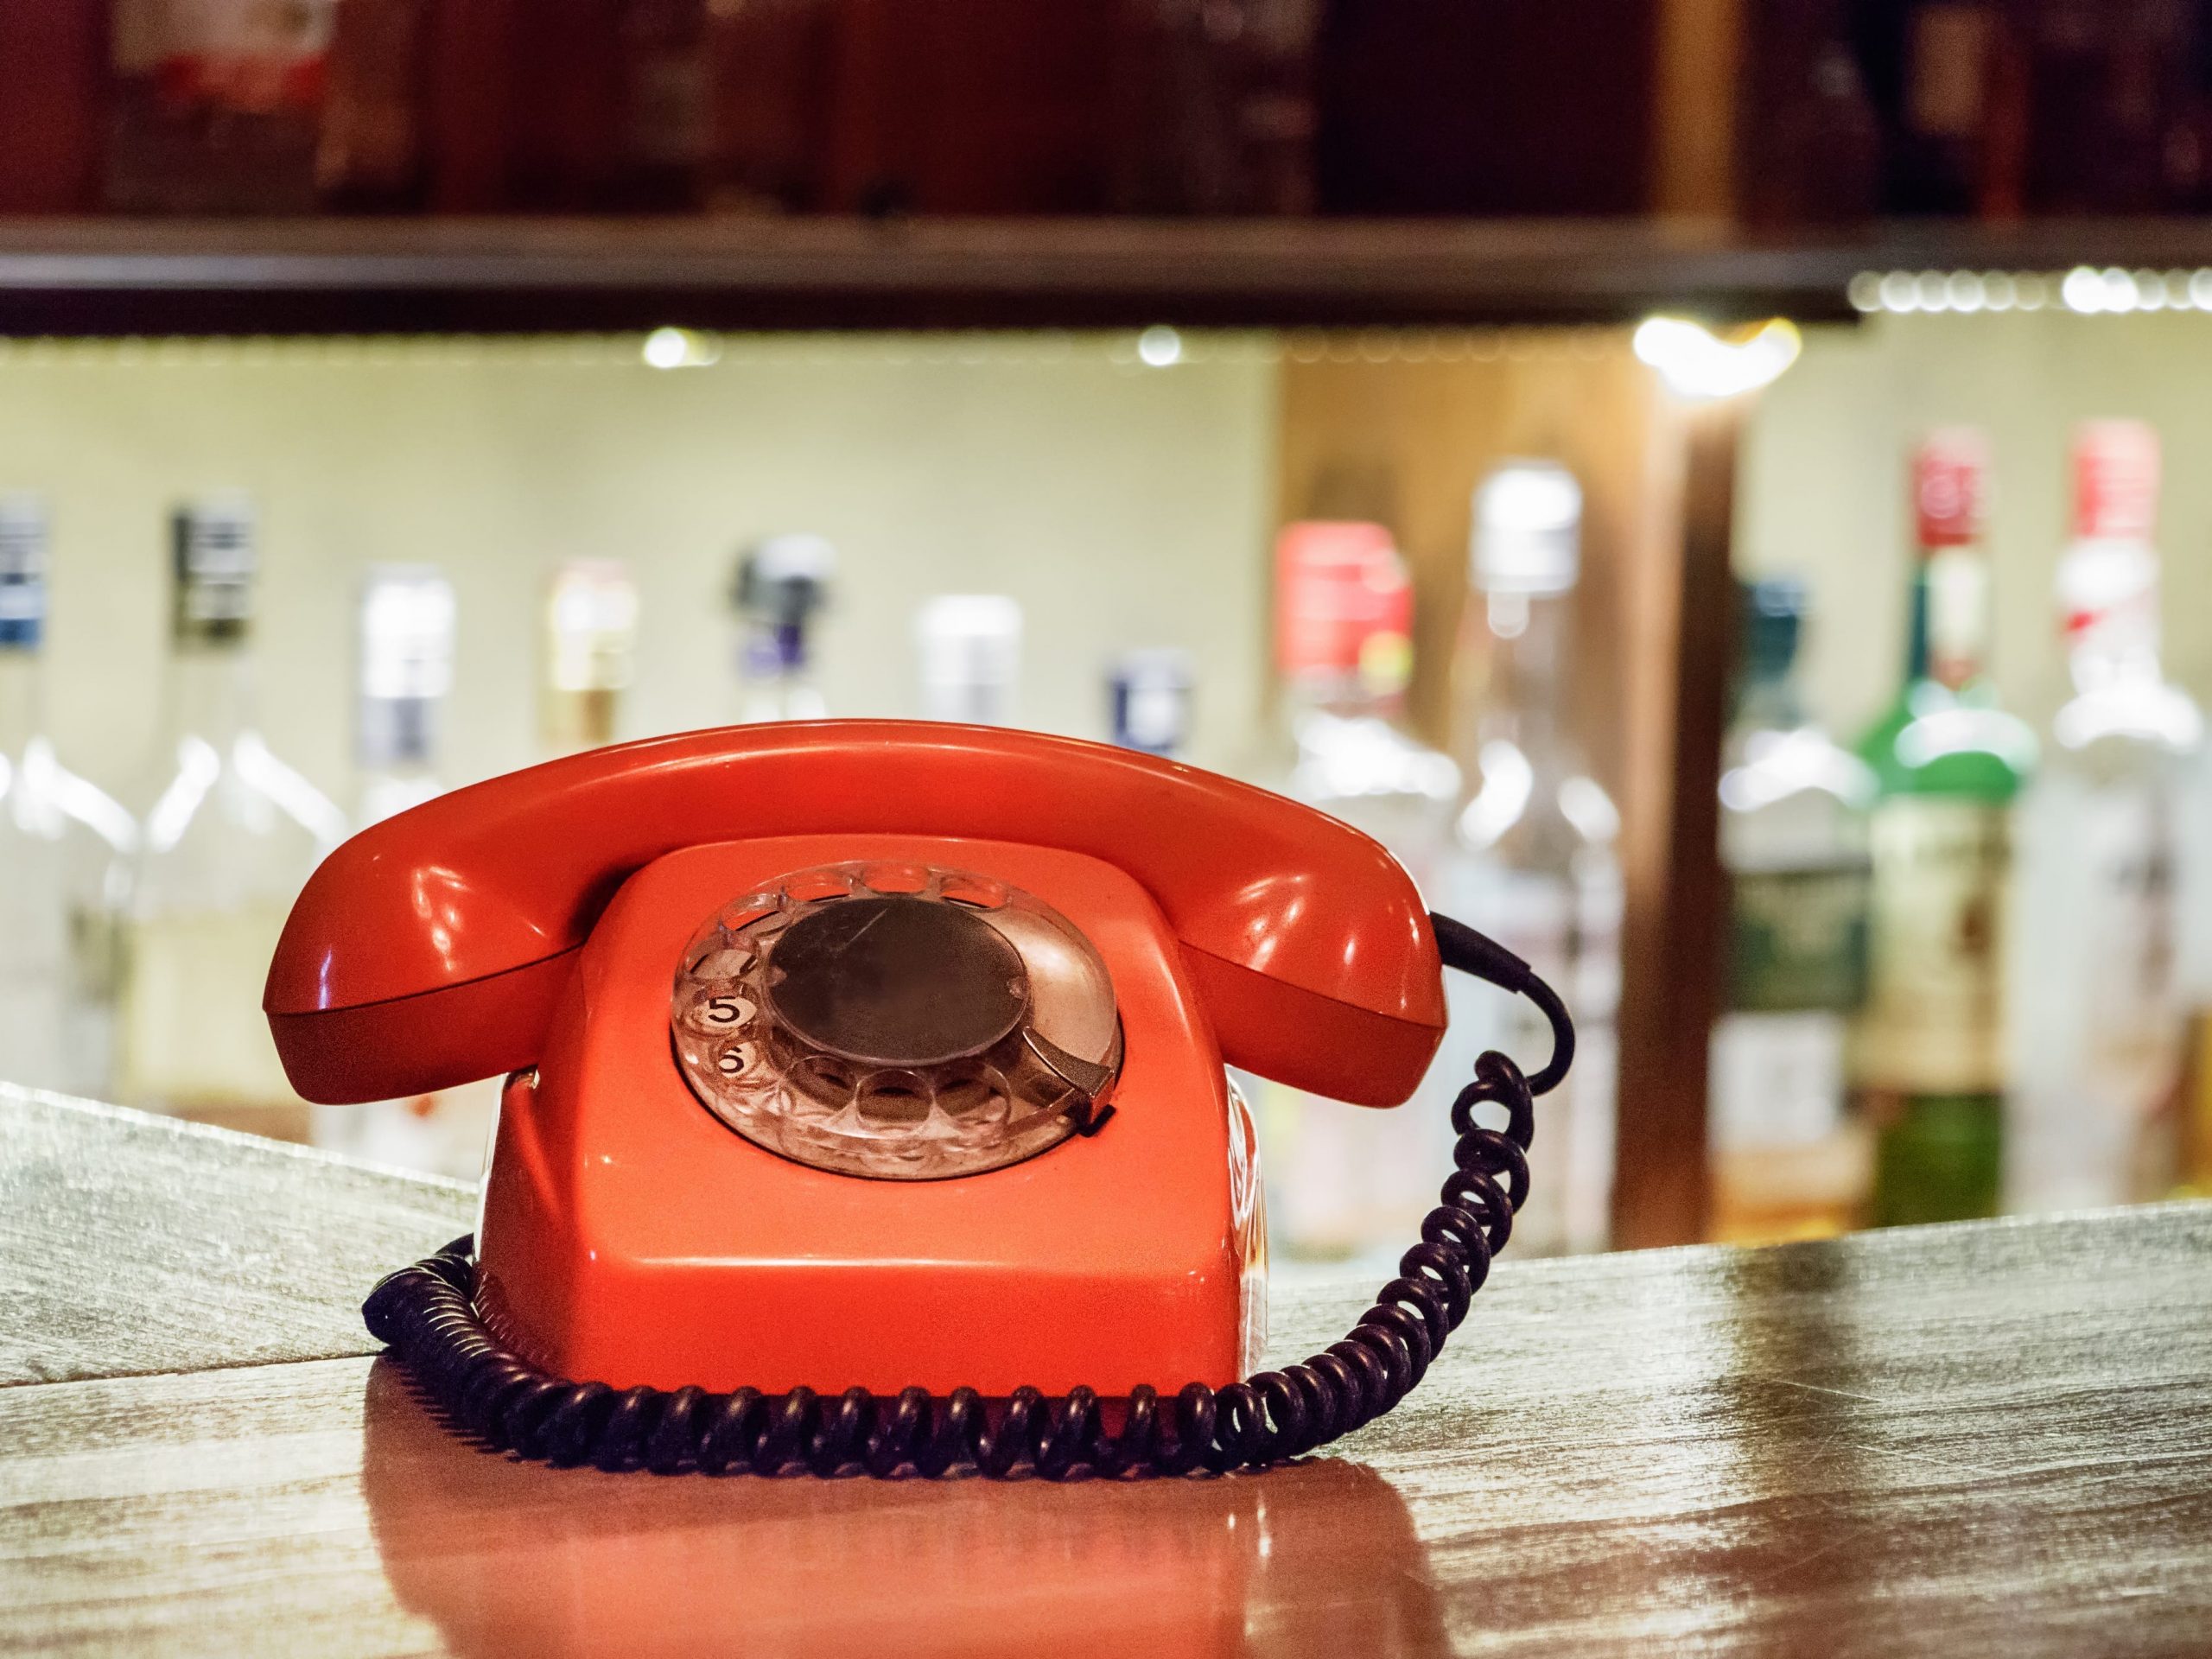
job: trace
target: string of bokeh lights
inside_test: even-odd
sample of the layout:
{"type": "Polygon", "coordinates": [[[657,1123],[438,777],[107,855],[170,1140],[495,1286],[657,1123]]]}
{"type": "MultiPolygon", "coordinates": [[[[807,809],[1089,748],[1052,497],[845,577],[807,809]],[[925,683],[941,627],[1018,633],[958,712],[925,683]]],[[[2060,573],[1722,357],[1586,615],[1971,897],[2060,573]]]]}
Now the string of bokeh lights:
{"type": "Polygon", "coordinates": [[[1861,314],[1960,313],[2063,310],[2082,315],[2113,315],[2169,311],[2212,311],[2212,269],[2155,270],[2078,266],[2063,273],[1921,270],[1862,271],[1852,279],[1847,291],[1851,305],[1861,314]]]}

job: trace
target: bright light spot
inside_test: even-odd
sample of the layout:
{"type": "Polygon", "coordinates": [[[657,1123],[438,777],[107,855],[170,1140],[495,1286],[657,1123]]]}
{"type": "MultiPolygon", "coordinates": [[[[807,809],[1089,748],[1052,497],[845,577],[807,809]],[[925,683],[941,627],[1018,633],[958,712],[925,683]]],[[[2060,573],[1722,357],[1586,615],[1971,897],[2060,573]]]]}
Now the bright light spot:
{"type": "Polygon", "coordinates": [[[2049,284],[2043,276],[2032,274],[2023,274],[2015,280],[2017,308],[2024,311],[2033,312],[2043,309],[2049,301],[2049,284]]]}
{"type": "Polygon", "coordinates": [[[2212,270],[2198,270],[2189,277],[2187,286],[2190,297],[2198,308],[2212,310],[2212,270]]]}
{"type": "Polygon", "coordinates": [[[1854,309],[1863,314],[1877,311],[1883,307],[1883,278],[1876,272],[1866,271],[1856,274],[1851,280],[1847,291],[1848,299],[1854,309]]]}
{"type": "Polygon", "coordinates": [[[2061,285],[2061,297],[2069,309],[2083,314],[2093,314],[2105,309],[2105,290],[2103,283],[2097,272],[2088,267],[2077,267],[2067,273],[2061,285]]]}
{"type": "Polygon", "coordinates": [[[1147,365],[1157,368],[1171,366],[1182,359],[1183,344],[1179,332],[1170,326],[1156,325],[1145,329],[1139,337],[1137,349],[1139,358],[1147,365]]]}
{"type": "Polygon", "coordinates": [[[1917,309],[1913,279],[1909,272],[1893,271],[1883,277],[1880,285],[1880,295],[1884,306],[1891,312],[1904,313],[1917,309]]]}
{"type": "Polygon", "coordinates": [[[2164,274],[2163,282],[2168,308],[2178,309],[2194,308],[2195,302],[2190,291],[2190,274],[2185,270],[2173,270],[2164,274]]]}
{"type": "Polygon", "coordinates": [[[2136,308],[2139,296],[2134,277],[2128,272],[2115,267],[2107,269],[2101,275],[2103,308],[2109,312],[2122,313],[2136,308]]]}
{"type": "Polygon", "coordinates": [[[647,365],[661,370],[706,366],[716,362],[721,354],[720,342],[714,335],[675,327],[664,327],[649,333],[643,344],[642,359],[647,365]]]}
{"type": "Polygon", "coordinates": [[[2164,310],[2169,299],[2164,280],[2158,274],[2147,270],[2135,272],[2133,279],[2137,293],[2136,305],[2138,308],[2149,311],[2164,310]]]}
{"type": "Polygon", "coordinates": [[[1748,338],[1736,342],[1719,338],[1698,322],[1679,318],[1652,317],[1639,326],[1632,340],[1637,357],[1657,372],[1674,394],[1689,399],[1719,399],[1749,392],[1772,383],[1797,359],[1802,343],[1796,326],[1783,319],[1770,320],[1748,338]]]}
{"type": "Polygon", "coordinates": [[[2018,291],[2014,279],[2005,272],[1990,272],[1983,279],[1983,287],[1987,308],[1993,312],[2007,311],[2012,308],[2016,302],[2018,291]]]}
{"type": "Polygon", "coordinates": [[[1986,300],[1985,289],[1981,279],[1972,272],[1955,272],[1949,276],[1946,284],[1947,299],[1952,308],[1967,314],[1983,309],[1986,300]]]}
{"type": "Polygon", "coordinates": [[[1943,274],[1935,270],[1925,270],[1916,278],[1915,291],[1922,308],[1931,311],[1941,311],[1948,308],[1947,284],[1943,274]]]}

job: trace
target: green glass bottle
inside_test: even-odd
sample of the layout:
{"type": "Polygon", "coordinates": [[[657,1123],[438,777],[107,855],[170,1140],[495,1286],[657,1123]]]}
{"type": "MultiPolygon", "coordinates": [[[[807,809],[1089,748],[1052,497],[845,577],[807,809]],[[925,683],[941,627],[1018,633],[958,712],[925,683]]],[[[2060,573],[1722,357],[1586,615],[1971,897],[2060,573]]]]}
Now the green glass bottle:
{"type": "Polygon", "coordinates": [[[1930,435],[1914,456],[1911,480],[1917,538],[1907,664],[1900,697],[1863,739],[1859,751],[1876,775],[1877,795],[1870,827],[1872,873],[1869,995],[1853,1037],[1851,1068],[1860,1106],[1878,1131],[1869,1220],[1877,1226],[1993,1216],[2000,1203],[2005,1108],[2005,957],[2012,806],[2036,763],[2032,730],[1999,708],[1985,670],[1990,581],[1980,544],[1986,451],[1979,433],[1953,429],[1930,435]]]}

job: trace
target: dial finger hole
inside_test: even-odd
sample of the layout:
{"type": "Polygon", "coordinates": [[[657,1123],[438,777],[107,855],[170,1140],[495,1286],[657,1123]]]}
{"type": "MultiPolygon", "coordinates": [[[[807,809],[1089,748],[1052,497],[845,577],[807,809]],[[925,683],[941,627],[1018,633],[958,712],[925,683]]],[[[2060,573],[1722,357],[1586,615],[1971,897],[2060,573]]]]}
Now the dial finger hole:
{"type": "Polygon", "coordinates": [[[953,873],[944,876],[940,894],[945,900],[982,910],[995,910],[1003,906],[1007,900],[1007,892],[1002,885],[984,878],[964,873],[953,873]]]}
{"type": "Polygon", "coordinates": [[[785,889],[788,899],[798,904],[810,904],[827,899],[850,896],[854,890],[853,880],[841,869],[822,869],[803,873],[789,880],[785,889]]]}
{"type": "Polygon", "coordinates": [[[705,994],[695,997],[687,1010],[687,1022],[696,1028],[710,1033],[728,1033],[750,1027],[757,1014],[757,1004],[737,991],[734,986],[709,987],[705,994]]]}
{"type": "Polygon", "coordinates": [[[852,1067],[832,1056],[814,1055],[800,1061],[787,1073],[798,1093],[806,1099],[834,1109],[841,1109],[853,1102],[856,1080],[852,1067]]]}
{"type": "Polygon", "coordinates": [[[873,1074],[858,1088],[855,1103],[862,1120],[873,1127],[889,1129],[911,1129],[922,1124],[929,1116],[931,1097],[927,1082],[919,1074],[905,1071],[883,1071],[873,1074]]]}
{"type": "Polygon", "coordinates": [[[870,865],[863,871],[862,880],[868,889],[878,893],[912,894],[923,893],[930,885],[931,871],[924,866],[910,863],[894,862],[870,865]]]}
{"type": "Polygon", "coordinates": [[[723,945],[706,951],[690,964],[687,972],[696,979],[711,981],[735,979],[749,969],[755,959],[753,951],[742,946],[723,945]]]}
{"type": "Polygon", "coordinates": [[[728,932],[735,933],[776,914],[780,906],[779,895],[767,893],[756,893],[734,901],[719,912],[717,919],[721,926],[728,932]]]}
{"type": "Polygon", "coordinates": [[[939,1086],[935,1104],[944,1116],[963,1126],[983,1127],[1006,1119],[1011,1106],[1005,1081],[993,1068],[980,1068],[963,1071],[939,1086]]]}

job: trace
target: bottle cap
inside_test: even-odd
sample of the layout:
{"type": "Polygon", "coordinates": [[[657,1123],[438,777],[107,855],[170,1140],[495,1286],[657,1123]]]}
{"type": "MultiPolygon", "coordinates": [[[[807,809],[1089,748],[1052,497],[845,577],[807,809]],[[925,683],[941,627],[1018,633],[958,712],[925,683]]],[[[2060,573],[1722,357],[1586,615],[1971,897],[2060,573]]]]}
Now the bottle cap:
{"type": "Polygon", "coordinates": [[[836,563],[834,546],[821,536],[793,532],[769,537],[746,550],[740,556],[733,593],[733,601],[740,611],[780,625],[802,624],[825,604],[836,563]]]}
{"type": "Polygon", "coordinates": [[[1194,673],[1191,654],[1178,648],[1155,648],[1125,652],[1115,660],[1109,680],[1113,740],[1117,745],[1158,755],[1174,756],[1181,753],[1189,740],[1194,673]]]}
{"type": "Polygon", "coordinates": [[[930,599],[917,615],[916,634],[920,664],[922,713],[925,719],[990,724],[1006,724],[1013,718],[1014,686],[1019,673],[1023,620],[1020,602],[1004,594],[949,594],[930,599]]]}
{"type": "Polygon", "coordinates": [[[235,640],[244,638],[251,616],[251,584],[257,570],[256,514],[251,500],[241,493],[227,492],[181,505],[172,513],[171,531],[174,582],[173,629],[177,639],[197,641],[235,640]]]}
{"type": "Polygon", "coordinates": [[[2160,447],[2157,431],[2146,423],[2127,420],[2098,420],[2077,425],[2073,436],[2074,535],[2077,539],[2151,542],[2154,537],[2160,474],[2160,447]]]}
{"type": "Polygon", "coordinates": [[[1406,567],[1389,530],[1378,524],[1357,521],[1302,521],[1285,525],[1276,543],[1276,655],[1280,672],[1291,678],[1355,677],[1370,695],[1389,696],[1402,691],[1410,676],[1412,594],[1406,567]]]}
{"type": "Polygon", "coordinates": [[[362,766],[375,768],[404,761],[427,762],[435,752],[435,710],[452,685],[455,612],[453,587],[438,570],[427,565],[373,566],[364,580],[359,613],[360,697],[357,748],[362,766]]]}
{"type": "Polygon", "coordinates": [[[1987,445],[1978,429],[1959,427],[1937,429],[1926,435],[1914,451],[1911,466],[1911,486],[1918,546],[1924,550],[1970,545],[1980,540],[1983,527],[1986,497],[1987,445]]]}
{"type": "Polygon", "coordinates": [[[1773,680],[1785,677],[1793,666],[1800,642],[1802,620],[1808,608],[1808,589],[1802,580],[1789,576],[1772,576],[1744,582],[1740,588],[1743,624],[1742,656],[1745,674],[1753,678],[1773,680]]]}
{"type": "Polygon", "coordinates": [[[0,497],[0,649],[35,650],[41,643],[45,616],[48,552],[48,524],[43,503],[35,495],[12,494],[0,497]]]}
{"type": "Polygon", "coordinates": [[[1558,462],[1537,460],[1516,460],[1501,462],[1485,475],[1475,490],[1470,554],[1471,577],[1475,586],[1489,594],[1556,594],[1572,590],[1579,575],[1582,493],[1572,472],[1558,462]]]}

